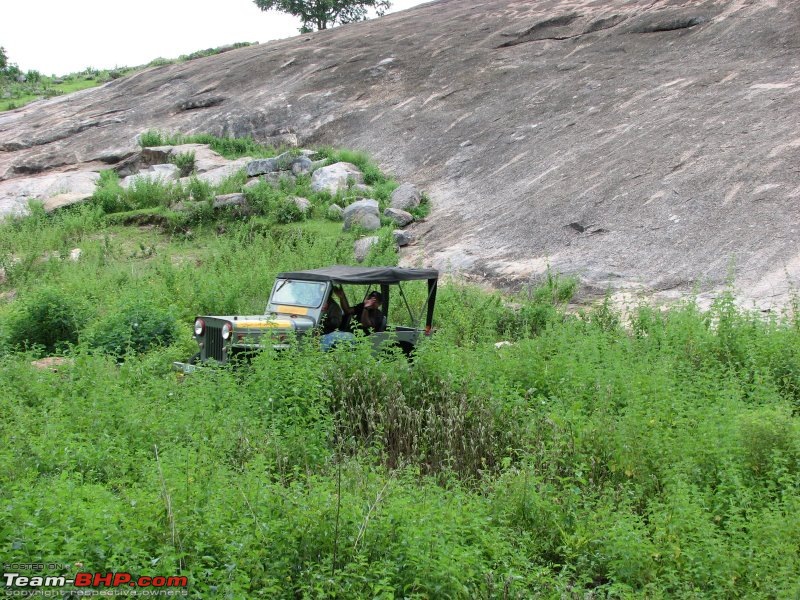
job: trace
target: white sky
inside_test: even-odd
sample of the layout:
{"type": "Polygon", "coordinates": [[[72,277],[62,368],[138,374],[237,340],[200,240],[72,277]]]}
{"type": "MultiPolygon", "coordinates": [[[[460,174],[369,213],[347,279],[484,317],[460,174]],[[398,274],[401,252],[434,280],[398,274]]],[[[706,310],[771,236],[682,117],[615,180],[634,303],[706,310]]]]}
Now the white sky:
{"type": "MultiPolygon", "coordinates": [[[[9,60],[25,71],[35,69],[46,75],[63,75],[90,67],[101,69],[145,64],[158,57],[173,58],[199,50],[240,42],[261,42],[298,35],[300,19],[272,11],[263,12],[250,0],[137,0],[133,2],[117,0],[2,0],[0,11],[0,46],[4,47],[9,60]]],[[[411,7],[428,0],[393,0],[391,13],[411,7]]]]}

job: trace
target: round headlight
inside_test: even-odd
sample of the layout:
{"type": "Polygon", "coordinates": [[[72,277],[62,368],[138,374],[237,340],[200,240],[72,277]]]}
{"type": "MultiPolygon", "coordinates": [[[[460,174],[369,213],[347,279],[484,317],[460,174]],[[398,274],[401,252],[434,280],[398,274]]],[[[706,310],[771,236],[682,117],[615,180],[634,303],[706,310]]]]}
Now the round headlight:
{"type": "Polygon", "coordinates": [[[233,327],[231,323],[226,322],[222,327],[221,332],[223,340],[228,340],[231,336],[233,328],[233,327]]]}
{"type": "Polygon", "coordinates": [[[203,319],[198,318],[195,322],[194,327],[194,331],[195,335],[199,337],[203,335],[205,331],[205,323],[203,319]]]}

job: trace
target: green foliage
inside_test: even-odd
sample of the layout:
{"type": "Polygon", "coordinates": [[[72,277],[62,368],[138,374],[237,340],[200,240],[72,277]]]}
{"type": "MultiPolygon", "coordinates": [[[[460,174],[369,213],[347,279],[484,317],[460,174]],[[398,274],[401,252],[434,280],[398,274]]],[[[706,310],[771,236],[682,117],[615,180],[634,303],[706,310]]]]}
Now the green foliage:
{"type": "Polygon", "coordinates": [[[284,224],[296,222],[305,220],[306,216],[304,212],[300,210],[296,203],[287,199],[282,199],[277,203],[277,207],[274,214],[277,223],[284,224]]]}
{"type": "Polygon", "coordinates": [[[153,303],[139,300],[116,310],[94,324],[87,334],[89,346],[114,356],[121,357],[132,352],[141,353],[146,352],[153,347],[170,345],[177,337],[177,324],[173,315],[168,311],[161,309],[153,303]]]}
{"type": "Polygon", "coordinates": [[[239,42],[228,46],[209,48],[193,52],[187,55],[181,55],[177,61],[183,62],[211,56],[235,49],[251,46],[253,44],[249,42],[239,42]]]}
{"type": "Polygon", "coordinates": [[[195,171],[195,152],[187,152],[185,153],[179,153],[170,157],[171,162],[177,166],[180,169],[181,177],[188,177],[195,171]]]}
{"type": "MultiPolygon", "coordinates": [[[[368,337],[325,354],[314,344],[293,344],[286,352],[265,351],[237,368],[208,368],[178,380],[169,365],[197,351],[190,329],[196,314],[261,314],[277,272],[351,262],[355,233],[342,233],[341,224],[317,218],[334,198],[310,193],[307,177],[275,186],[262,182],[244,191],[256,215],[214,212],[211,201],[218,191],[242,186],[241,174],[217,187],[199,181],[140,192],[123,190],[115,173],[103,173],[94,202],[49,215],[34,204],[31,216],[0,223],[0,263],[6,274],[0,293],[16,292],[17,300],[0,300],[0,390],[0,543],[9,562],[80,560],[87,571],[120,571],[189,576],[191,593],[199,597],[481,598],[578,597],[797,597],[800,593],[800,328],[795,315],[768,318],[739,309],[729,293],[703,313],[692,301],[663,310],[644,305],[622,312],[609,300],[575,314],[568,310],[577,282],[551,273],[511,298],[458,282],[439,284],[434,334],[422,340],[410,361],[391,346],[373,357],[368,337]],[[315,207],[310,219],[280,224],[279,209],[291,194],[307,197],[315,207]],[[70,359],[54,371],[31,367],[30,344],[67,353],[70,359]],[[177,197],[190,208],[180,213],[166,207],[177,197]],[[83,249],[79,261],[66,259],[75,246],[83,249]]],[[[386,230],[366,264],[393,264],[398,260],[386,230]]],[[[404,285],[417,317],[427,289],[404,285]]],[[[392,290],[391,315],[403,315],[406,307],[392,290]]]]}
{"type": "Polygon", "coordinates": [[[8,327],[8,342],[12,347],[29,348],[40,347],[44,352],[49,353],[65,350],[68,344],[76,344],[86,317],[86,309],[82,304],[55,288],[42,288],[23,301],[10,316],[8,327]]]}
{"type": "Polygon", "coordinates": [[[254,158],[265,158],[275,156],[277,153],[275,149],[258,143],[250,137],[236,138],[215,136],[210,134],[201,134],[187,135],[163,132],[156,130],[149,130],[139,135],[139,144],[143,147],[151,147],[169,145],[178,145],[194,143],[201,144],[207,144],[215,151],[224,157],[230,159],[240,158],[246,156],[254,158]]]}
{"type": "Polygon", "coordinates": [[[378,16],[382,16],[391,5],[390,0],[339,0],[332,2],[328,0],[254,0],[255,4],[262,10],[275,10],[299,17],[302,21],[301,33],[305,33],[317,30],[323,30],[336,25],[365,20],[369,9],[374,9],[378,16]]]}

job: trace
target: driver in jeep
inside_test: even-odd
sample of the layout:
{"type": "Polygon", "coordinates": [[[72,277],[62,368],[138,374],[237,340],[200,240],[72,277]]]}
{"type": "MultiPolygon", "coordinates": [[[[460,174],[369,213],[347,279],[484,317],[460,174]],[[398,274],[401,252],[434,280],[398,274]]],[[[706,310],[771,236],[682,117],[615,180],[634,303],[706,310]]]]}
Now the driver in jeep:
{"type": "Polygon", "coordinates": [[[364,301],[351,308],[343,291],[340,287],[334,288],[334,292],[340,300],[342,309],[346,315],[354,317],[365,334],[384,331],[385,327],[384,314],[380,311],[383,302],[383,298],[381,293],[377,291],[373,291],[366,297],[364,301]]]}

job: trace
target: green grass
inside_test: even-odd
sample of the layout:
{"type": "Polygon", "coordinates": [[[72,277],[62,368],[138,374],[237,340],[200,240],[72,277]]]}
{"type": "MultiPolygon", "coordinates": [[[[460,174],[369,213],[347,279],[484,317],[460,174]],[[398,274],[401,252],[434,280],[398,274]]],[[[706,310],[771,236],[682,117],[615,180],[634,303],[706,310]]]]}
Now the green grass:
{"type": "Polygon", "coordinates": [[[259,144],[250,137],[236,138],[214,136],[210,134],[200,134],[188,135],[177,133],[172,133],[155,130],[148,130],[139,136],[139,144],[143,147],[189,144],[207,144],[216,152],[228,159],[234,159],[246,156],[253,158],[266,158],[275,156],[280,152],[274,148],[259,144]]]}
{"type": "MultiPolygon", "coordinates": [[[[0,225],[0,265],[7,271],[0,292],[17,291],[16,300],[0,302],[0,544],[7,561],[83,563],[82,570],[189,576],[190,597],[492,598],[571,597],[671,598],[798,597],[800,590],[800,322],[793,312],[769,319],[739,310],[727,294],[704,314],[691,301],[665,310],[631,306],[626,318],[607,303],[576,315],[565,312],[576,282],[551,274],[532,292],[509,298],[455,282],[439,286],[435,334],[421,345],[412,365],[399,355],[372,356],[366,343],[324,355],[312,345],[261,354],[248,366],[209,370],[178,380],[169,365],[195,352],[190,328],[196,315],[262,313],[276,272],[352,262],[353,237],[316,213],[308,220],[281,224],[273,210],[288,191],[265,186],[253,193],[262,210],[255,216],[205,214],[189,224],[125,226],[127,218],[172,217],[161,189],[135,201],[118,190],[114,176],[104,175],[95,202],[47,216],[38,209],[29,217],[0,225]],[[62,323],[67,340],[43,340],[70,360],[55,371],[30,366],[41,353],[20,343],[31,323],[62,323]],[[127,209],[105,211],[102,191],[127,209]],[[77,263],[66,258],[75,246],[84,251],[77,263]],[[499,339],[514,345],[496,349],[499,339]]],[[[390,244],[383,244],[367,264],[396,261],[390,244]]],[[[424,286],[408,287],[413,306],[424,299],[424,286]]],[[[315,212],[332,199],[315,197],[315,212]]]]}

